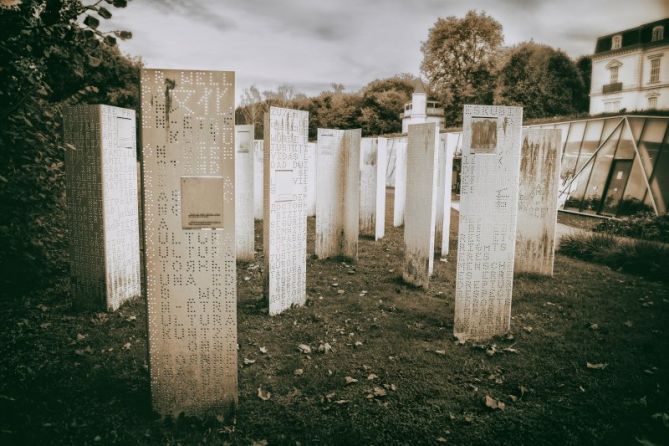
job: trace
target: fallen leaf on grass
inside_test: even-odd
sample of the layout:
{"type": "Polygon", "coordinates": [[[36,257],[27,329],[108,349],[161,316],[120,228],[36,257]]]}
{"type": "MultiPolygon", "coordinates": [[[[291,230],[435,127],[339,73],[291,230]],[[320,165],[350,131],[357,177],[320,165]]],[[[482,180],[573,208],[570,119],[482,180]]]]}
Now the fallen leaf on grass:
{"type": "Polygon", "coordinates": [[[635,440],[640,444],[644,446],[661,446],[646,439],[641,439],[637,437],[635,437],[635,440]]]}
{"type": "Polygon", "coordinates": [[[376,397],[384,397],[387,395],[387,391],[383,388],[376,386],[375,386],[373,390],[373,395],[376,397]]]}
{"type": "Polygon", "coordinates": [[[436,439],[437,443],[446,443],[447,441],[448,440],[444,437],[439,437],[436,439]]]}
{"type": "Polygon", "coordinates": [[[325,342],[326,343],[321,343],[318,348],[318,352],[325,354],[329,353],[332,349],[332,347],[329,343],[325,342]]]}
{"type": "Polygon", "coordinates": [[[608,363],[594,363],[586,362],[586,367],[589,369],[594,369],[601,370],[605,369],[608,365],[608,363]]]}
{"type": "Polygon", "coordinates": [[[373,380],[378,378],[378,376],[376,374],[372,373],[367,376],[368,381],[369,380],[373,380]]]}
{"type": "Polygon", "coordinates": [[[270,399],[271,397],[271,393],[268,391],[264,391],[260,386],[257,390],[257,395],[261,400],[266,401],[270,399]]]}
{"type": "Polygon", "coordinates": [[[130,349],[132,345],[130,342],[128,342],[123,345],[123,349],[127,350],[131,350],[130,349]]]}
{"type": "Polygon", "coordinates": [[[493,398],[488,395],[486,395],[484,399],[485,406],[493,410],[502,410],[502,412],[505,408],[505,404],[502,402],[493,398]]]}
{"type": "Polygon", "coordinates": [[[267,348],[263,346],[259,347],[259,349],[260,353],[265,354],[268,352],[267,348]]]}
{"type": "Polygon", "coordinates": [[[359,382],[358,381],[358,380],[350,376],[346,376],[345,379],[346,385],[347,385],[359,382]]]}
{"type": "Polygon", "coordinates": [[[297,369],[295,369],[293,373],[295,376],[299,376],[303,375],[304,371],[303,369],[299,368],[297,369]]]}
{"type": "Polygon", "coordinates": [[[88,336],[85,334],[77,333],[76,337],[77,341],[81,342],[81,341],[85,340],[88,336]]]}
{"type": "Polygon", "coordinates": [[[309,345],[303,344],[299,344],[297,347],[300,352],[304,354],[309,354],[311,353],[311,349],[309,345]]]}
{"type": "Polygon", "coordinates": [[[342,400],[344,399],[335,401],[335,404],[342,405],[347,404],[351,401],[349,400],[342,400]]]}
{"type": "Polygon", "coordinates": [[[533,329],[531,326],[525,326],[521,328],[525,331],[525,332],[530,333],[534,330],[533,329]]]}
{"type": "Polygon", "coordinates": [[[345,292],[345,290],[339,289],[337,290],[337,294],[343,295],[345,292]]]}
{"type": "Polygon", "coordinates": [[[439,355],[446,355],[446,351],[444,350],[435,350],[435,353],[439,355]]]}
{"type": "Polygon", "coordinates": [[[518,354],[518,351],[515,349],[511,347],[507,347],[502,350],[504,352],[518,354]]]}
{"type": "Polygon", "coordinates": [[[599,325],[595,323],[591,323],[589,326],[590,330],[595,331],[599,329],[599,325]]]}
{"type": "Polygon", "coordinates": [[[256,361],[255,359],[243,358],[243,364],[246,365],[250,365],[255,363],[256,361]]]}
{"type": "Polygon", "coordinates": [[[388,390],[396,391],[397,389],[397,388],[395,384],[383,384],[383,387],[388,390]]]}
{"type": "Polygon", "coordinates": [[[623,325],[624,325],[629,328],[633,326],[634,325],[632,321],[628,320],[629,321],[625,321],[623,325]]]}
{"type": "Polygon", "coordinates": [[[45,329],[46,329],[51,326],[51,323],[47,322],[48,323],[44,323],[40,324],[40,328],[45,329]]]}
{"type": "Polygon", "coordinates": [[[360,341],[356,341],[354,344],[355,347],[359,347],[363,345],[364,344],[360,341]]]}
{"type": "Polygon", "coordinates": [[[656,413],[651,416],[651,418],[661,420],[664,427],[669,428],[669,414],[665,413],[656,413]]]}
{"type": "Polygon", "coordinates": [[[491,348],[486,349],[486,355],[491,356],[493,356],[497,351],[496,346],[497,345],[493,344],[489,347],[491,348]]]}

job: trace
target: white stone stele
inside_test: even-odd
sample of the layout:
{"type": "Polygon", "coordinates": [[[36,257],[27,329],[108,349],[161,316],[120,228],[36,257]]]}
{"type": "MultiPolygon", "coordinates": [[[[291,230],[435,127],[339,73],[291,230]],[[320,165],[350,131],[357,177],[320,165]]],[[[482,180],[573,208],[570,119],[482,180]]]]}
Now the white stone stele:
{"type": "Polygon", "coordinates": [[[72,295],[77,305],[84,308],[116,310],[125,301],[141,294],[138,188],[135,128],[135,111],[104,105],[81,105],[65,109],[63,113],[64,142],[73,146],[75,150],[66,150],[65,155],[67,213],[70,250],[72,295]]]}
{"type": "Polygon", "coordinates": [[[263,244],[265,262],[264,267],[264,292],[269,305],[269,315],[275,315],[280,313],[294,305],[303,305],[306,301],[306,253],[307,231],[306,201],[308,112],[274,107],[270,107],[269,112],[265,113],[264,130],[264,201],[263,244]]]}
{"type": "MultiPolygon", "coordinates": [[[[451,133],[446,133],[442,135],[442,142],[444,145],[444,150],[438,155],[444,154],[444,161],[443,196],[444,204],[440,207],[442,208],[441,231],[441,247],[439,251],[443,259],[447,257],[449,249],[449,238],[451,231],[451,195],[453,191],[453,158],[455,155],[455,149],[457,145],[458,135],[451,133]]],[[[437,223],[437,228],[440,226],[437,223]]]]}
{"type": "Polygon", "coordinates": [[[522,115],[522,107],[465,105],[463,132],[458,251],[455,302],[454,334],[460,341],[473,340],[484,340],[506,333],[510,327],[519,179],[522,115]]]}
{"type": "Polygon", "coordinates": [[[553,276],[555,236],[560,178],[561,142],[561,129],[523,129],[521,156],[515,260],[514,273],[533,273],[549,276],[553,276]]]}
{"type": "Polygon", "coordinates": [[[357,261],[358,247],[360,204],[360,147],[361,129],[348,130],[318,129],[317,156],[317,182],[318,196],[316,206],[316,230],[315,253],[319,258],[343,256],[357,261]]]}
{"type": "Polygon", "coordinates": [[[406,199],[407,175],[407,138],[402,137],[400,138],[393,138],[393,143],[395,158],[394,181],[394,198],[393,221],[393,227],[403,226],[404,222],[406,199]]]}
{"type": "Polygon", "coordinates": [[[159,414],[177,416],[181,413],[195,416],[226,415],[235,409],[237,401],[237,340],[235,234],[234,72],[143,69],[141,75],[142,150],[148,320],[148,347],[153,407],[159,414]]]}
{"type": "Polygon", "coordinates": [[[316,215],[316,205],[317,195],[316,182],[317,174],[316,170],[317,164],[317,143],[308,143],[307,148],[307,216],[312,217],[316,215]]]}
{"type": "Polygon", "coordinates": [[[384,237],[385,233],[386,192],[386,180],[387,158],[387,148],[388,142],[387,138],[379,137],[377,146],[376,181],[375,191],[376,195],[375,204],[375,240],[378,240],[384,237]]]}
{"type": "Polygon", "coordinates": [[[263,220],[263,144],[263,140],[259,140],[255,139],[253,146],[253,163],[254,175],[253,179],[254,183],[254,220],[263,220]]]}
{"type": "Polygon", "coordinates": [[[378,166],[377,162],[378,142],[377,138],[366,137],[361,139],[360,150],[360,232],[367,235],[374,234],[376,229],[375,222],[376,217],[377,179],[378,166]]]}
{"type": "Polygon", "coordinates": [[[244,261],[254,261],[254,246],[254,151],[254,125],[235,125],[235,192],[236,250],[237,260],[244,261]]]}
{"type": "Polygon", "coordinates": [[[435,235],[436,193],[438,174],[439,136],[437,123],[409,125],[407,154],[406,189],[406,209],[404,221],[404,258],[403,279],[410,284],[427,288],[429,284],[429,277],[432,273],[434,253],[435,235]]]}

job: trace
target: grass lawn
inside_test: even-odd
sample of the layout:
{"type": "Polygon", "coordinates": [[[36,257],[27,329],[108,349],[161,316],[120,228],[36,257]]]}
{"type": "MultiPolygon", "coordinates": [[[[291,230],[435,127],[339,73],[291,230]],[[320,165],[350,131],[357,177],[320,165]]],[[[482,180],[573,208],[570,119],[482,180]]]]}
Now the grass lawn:
{"type": "MultiPolygon", "coordinates": [[[[435,272],[427,291],[402,284],[402,228],[392,228],[392,196],[389,192],[385,238],[378,242],[361,237],[357,265],[308,257],[307,305],[269,318],[262,298],[261,222],[256,223],[258,262],[238,265],[239,377],[239,407],[233,428],[191,418],[162,420],[152,412],[146,356],[146,312],[143,298],[127,304],[115,313],[77,312],[71,308],[66,279],[54,280],[51,288],[23,296],[5,296],[0,317],[0,415],[0,444],[322,444],[589,445],[669,444],[669,286],[618,273],[606,267],[557,255],[554,278],[515,277],[511,335],[483,345],[457,344],[452,336],[456,253],[457,213],[452,213],[451,251],[447,262],[435,261],[435,272]],[[312,354],[300,353],[298,344],[310,345],[312,354]],[[325,354],[317,349],[327,343],[332,349],[325,354]]],[[[313,252],[314,220],[309,219],[309,252],[313,252]]]]}

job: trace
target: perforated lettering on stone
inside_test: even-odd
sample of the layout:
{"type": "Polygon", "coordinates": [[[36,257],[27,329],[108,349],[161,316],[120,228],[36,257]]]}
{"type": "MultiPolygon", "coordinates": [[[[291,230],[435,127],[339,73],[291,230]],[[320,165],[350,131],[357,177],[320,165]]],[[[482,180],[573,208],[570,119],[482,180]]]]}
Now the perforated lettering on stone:
{"type": "Polygon", "coordinates": [[[439,140],[438,127],[435,123],[409,125],[408,129],[406,206],[404,222],[404,260],[403,279],[409,283],[427,288],[429,284],[429,277],[432,271],[435,236],[436,192],[438,176],[438,160],[439,140]]]}
{"type": "Polygon", "coordinates": [[[553,276],[555,234],[558,204],[557,200],[558,194],[561,152],[561,129],[524,129],[523,134],[521,154],[515,261],[515,273],[525,272],[553,276]]]}
{"type": "Polygon", "coordinates": [[[82,307],[115,310],[125,301],[141,293],[138,206],[138,189],[135,135],[135,111],[103,105],[83,105],[66,109],[63,114],[64,141],[74,148],[65,152],[67,212],[69,232],[72,292],[75,302],[82,307]]]}
{"type": "Polygon", "coordinates": [[[384,237],[385,233],[386,192],[386,181],[387,155],[388,139],[383,137],[379,137],[377,147],[376,178],[375,192],[376,196],[375,203],[375,240],[378,240],[384,237]]]}
{"type": "Polygon", "coordinates": [[[343,256],[357,260],[358,246],[360,206],[360,148],[361,130],[346,130],[318,129],[317,158],[317,181],[318,197],[316,205],[316,230],[315,253],[320,258],[343,256]]]}
{"type": "Polygon", "coordinates": [[[306,300],[306,246],[307,228],[306,205],[308,112],[274,107],[270,107],[269,113],[265,113],[264,130],[264,201],[263,244],[265,262],[264,273],[264,292],[269,305],[269,315],[279,314],[294,305],[303,305],[306,300]]]}
{"type": "Polygon", "coordinates": [[[508,331],[510,326],[519,177],[522,115],[522,107],[481,106],[465,105],[464,118],[458,251],[456,286],[454,333],[461,340],[484,340],[496,335],[501,335],[508,331]]]}
{"type": "Polygon", "coordinates": [[[141,88],[146,264],[151,391],[154,409],[162,415],[225,415],[231,412],[237,402],[237,344],[234,188],[234,72],[161,70],[146,69],[141,72],[141,88]],[[202,219],[219,220],[217,224],[203,224],[201,229],[183,229],[183,213],[202,219]],[[191,186],[202,189],[200,200],[188,190],[191,186]],[[197,213],[213,215],[197,217],[197,213]]]}
{"type": "Polygon", "coordinates": [[[254,125],[236,125],[235,130],[235,189],[236,199],[235,206],[237,259],[243,261],[252,261],[254,257],[254,155],[254,125]]]}

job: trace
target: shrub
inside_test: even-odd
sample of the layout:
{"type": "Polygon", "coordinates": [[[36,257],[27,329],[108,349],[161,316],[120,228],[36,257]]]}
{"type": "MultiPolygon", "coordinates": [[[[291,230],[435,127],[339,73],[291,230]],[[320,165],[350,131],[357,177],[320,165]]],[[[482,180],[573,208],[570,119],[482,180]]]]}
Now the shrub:
{"type": "Polygon", "coordinates": [[[605,221],[596,226],[593,230],[597,232],[630,237],[661,242],[665,243],[669,243],[669,215],[657,216],[651,213],[645,213],[637,215],[614,220],[613,219],[605,221]]]}
{"type": "Polygon", "coordinates": [[[559,252],[568,256],[606,265],[613,269],[645,277],[649,279],[669,282],[669,249],[660,243],[647,241],[622,241],[609,234],[603,234],[582,232],[563,237],[560,242],[559,252]]]}

